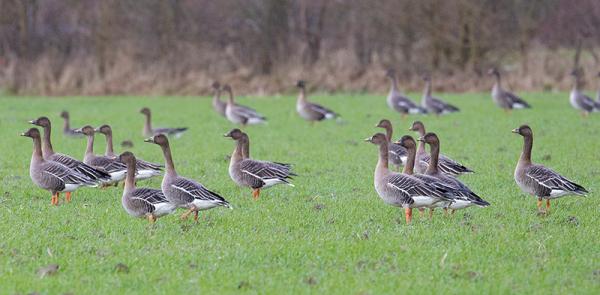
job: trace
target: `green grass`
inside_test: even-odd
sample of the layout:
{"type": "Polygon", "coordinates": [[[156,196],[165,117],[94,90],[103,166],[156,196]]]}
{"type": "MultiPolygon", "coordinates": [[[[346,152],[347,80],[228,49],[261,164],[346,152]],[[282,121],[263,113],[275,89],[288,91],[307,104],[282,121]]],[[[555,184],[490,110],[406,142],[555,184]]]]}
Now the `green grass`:
{"type": "MultiPolygon", "coordinates": [[[[46,98],[8,97],[1,98],[0,159],[2,183],[0,194],[0,293],[90,294],[231,293],[336,293],[341,294],[456,293],[600,293],[600,243],[598,180],[600,173],[598,153],[600,118],[597,114],[584,120],[569,106],[566,94],[533,93],[524,95],[535,108],[506,115],[492,104],[489,94],[450,94],[443,96],[463,109],[461,113],[442,117],[412,117],[404,121],[388,109],[382,95],[316,95],[311,98],[342,113],[346,123],[324,122],[311,126],[296,115],[294,97],[242,98],[239,102],[254,106],[269,118],[269,125],[248,127],[253,158],[294,163],[298,176],[294,181],[296,187],[280,186],[264,190],[258,202],[252,200],[250,190],[235,186],[228,176],[228,157],[235,144],[222,136],[234,126],[211,110],[209,99],[169,97],[151,98],[124,97],[46,98]],[[57,151],[83,158],[85,140],[66,138],[61,134],[60,110],[69,109],[74,125],[111,123],[117,144],[126,138],[135,141],[131,151],[144,160],[163,162],[159,147],[141,142],[142,116],[137,111],[145,105],[153,109],[155,126],[191,127],[181,139],[170,141],[179,174],[198,180],[230,201],[235,209],[218,208],[207,212],[205,222],[181,222],[176,214],[161,219],[152,227],[145,220],[132,218],[121,208],[121,188],[77,190],[70,204],[50,207],[50,194],[32,185],[28,173],[32,141],[16,135],[30,128],[26,121],[47,114],[54,122],[53,144],[57,151]],[[382,118],[390,118],[396,127],[395,138],[405,134],[413,119],[423,120],[428,130],[439,133],[442,151],[478,172],[461,179],[493,205],[487,208],[470,208],[444,219],[439,211],[432,221],[417,216],[411,226],[405,225],[402,210],[383,204],[373,189],[373,171],[377,158],[377,148],[361,140],[381,130],[372,127],[382,118]],[[534,198],[521,194],[512,177],[523,139],[510,131],[524,122],[531,125],[535,134],[533,161],[549,166],[592,191],[587,198],[567,197],[555,201],[550,216],[538,217],[534,198]],[[55,275],[39,279],[36,270],[52,263],[61,267],[55,275]],[[118,272],[115,265],[126,264],[130,272],[118,272]]],[[[97,136],[95,153],[104,153],[104,139],[97,136]]],[[[161,179],[157,178],[138,185],[159,188],[161,179]]]]}

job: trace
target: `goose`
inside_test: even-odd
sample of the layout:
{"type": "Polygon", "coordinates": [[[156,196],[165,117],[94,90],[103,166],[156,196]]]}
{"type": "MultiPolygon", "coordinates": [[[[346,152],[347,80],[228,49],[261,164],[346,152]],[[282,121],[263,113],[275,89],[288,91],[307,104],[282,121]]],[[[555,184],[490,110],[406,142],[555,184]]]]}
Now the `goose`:
{"type": "Polygon", "coordinates": [[[571,106],[577,110],[581,111],[581,115],[585,117],[589,115],[589,112],[600,111],[600,103],[595,102],[593,99],[588,96],[580,89],[583,83],[581,79],[581,72],[577,70],[573,70],[571,73],[574,79],[573,87],[570,93],[569,99],[571,106]]]}
{"type": "Polygon", "coordinates": [[[431,157],[430,164],[424,173],[426,175],[433,176],[460,193],[452,202],[448,207],[451,209],[453,214],[457,209],[461,209],[476,205],[480,207],[486,207],[490,205],[489,203],[473,192],[469,188],[456,178],[447,175],[441,172],[438,165],[440,146],[439,139],[435,133],[428,133],[418,139],[420,141],[424,142],[430,146],[430,153],[431,157]]]}
{"type": "Polygon", "coordinates": [[[522,151],[514,172],[514,179],[518,186],[526,193],[530,194],[538,199],[537,205],[539,213],[548,213],[550,208],[550,200],[569,195],[578,195],[585,196],[588,192],[584,187],[571,181],[552,170],[539,164],[533,164],[531,160],[531,155],[533,143],[533,133],[531,128],[527,125],[523,125],[511,131],[524,137],[524,143],[522,151]],[[541,210],[543,199],[546,199],[546,211],[541,210]]]}
{"type": "Polygon", "coordinates": [[[390,121],[386,119],[382,119],[375,127],[384,128],[386,131],[386,138],[388,141],[388,147],[389,159],[391,163],[395,166],[398,171],[400,170],[400,166],[406,163],[407,156],[407,152],[405,148],[398,144],[392,143],[393,129],[392,125],[390,121]]]}
{"type": "MultiPolygon", "coordinates": [[[[98,183],[102,183],[110,180],[110,175],[104,171],[93,167],[71,157],[67,155],[54,152],[51,142],[51,121],[46,117],[43,116],[28,122],[32,124],[43,128],[44,133],[42,139],[42,150],[43,158],[47,161],[51,161],[59,163],[83,175],[88,178],[88,180],[98,183]]],[[[66,199],[68,203],[71,199],[71,192],[66,192],[66,199]]]]}
{"type": "Polygon", "coordinates": [[[187,219],[190,214],[194,212],[194,220],[198,221],[198,212],[221,206],[232,209],[228,201],[215,192],[209,190],[202,184],[191,179],[179,176],[175,169],[168,139],[164,134],[159,134],[144,140],[146,142],[155,144],[161,147],[165,161],[166,171],[163,177],[161,188],[163,193],[169,202],[180,208],[184,208],[189,209],[180,216],[182,220],[187,219]]]}
{"type": "Polygon", "coordinates": [[[224,85],[222,90],[228,93],[229,97],[227,101],[225,113],[227,119],[233,123],[237,124],[241,124],[243,126],[248,125],[265,123],[267,118],[260,114],[255,110],[251,108],[237,104],[234,99],[232,88],[228,85],[224,85]]]}
{"type": "Polygon", "coordinates": [[[75,132],[74,133],[75,129],[70,129],[70,119],[69,112],[67,111],[63,111],[60,113],[60,117],[63,118],[64,123],[63,124],[63,134],[67,135],[68,136],[80,136],[82,135],[75,132]]]}
{"type": "Polygon", "coordinates": [[[170,128],[163,127],[159,128],[152,128],[151,121],[151,112],[149,108],[145,107],[139,111],[146,117],[145,124],[143,130],[143,135],[147,137],[159,134],[165,134],[171,137],[172,136],[175,138],[180,138],[187,129],[188,131],[188,127],[170,128]]]}
{"type": "Polygon", "coordinates": [[[136,188],[135,182],[136,176],[136,159],[132,152],[123,152],[119,157],[119,161],[125,163],[127,167],[126,179],[122,196],[122,206],[129,215],[140,218],[146,217],[150,223],[154,223],[158,218],[173,213],[177,207],[168,201],[161,190],[148,188],[136,188]]]}
{"type": "Polygon", "coordinates": [[[225,102],[220,99],[221,93],[221,87],[219,82],[213,82],[212,86],[214,93],[212,103],[213,109],[219,114],[224,117],[226,116],[225,112],[226,106],[226,102],[225,102]]]}
{"type": "Polygon", "coordinates": [[[438,98],[433,97],[431,93],[431,80],[430,76],[424,76],[423,79],[425,82],[425,86],[424,91],[421,102],[421,106],[426,109],[430,113],[432,113],[436,115],[445,114],[461,111],[458,108],[438,98]]]}
{"type": "MultiPolygon", "coordinates": [[[[140,159],[136,159],[136,170],[135,180],[142,180],[157,176],[162,174],[162,164],[153,163],[145,161],[140,159]]],[[[110,125],[105,124],[95,129],[95,131],[105,135],[106,142],[106,146],[105,155],[107,157],[116,159],[117,158],[113,150],[113,146],[112,129],[110,125]]]]}
{"type": "Polygon", "coordinates": [[[390,81],[390,91],[387,97],[387,103],[390,108],[394,111],[401,113],[403,118],[408,114],[426,114],[427,110],[423,107],[419,106],[399,91],[397,83],[396,72],[391,69],[387,71],[386,76],[390,81]]]}
{"type": "Polygon", "coordinates": [[[405,219],[407,224],[411,223],[412,219],[412,208],[418,208],[428,207],[438,202],[447,200],[446,194],[447,192],[431,185],[409,174],[410,171],[409,162],[404,167],[403,173],[399,173],[393,172],[388,169],[388,144],[385,134],[378,133],[364,140],[379,146],[379,158],[374,173],[374,186],[376,191],[380,197],[386,204],[397,207],[401,207],[405,209],[405,219]]]}
{"type": "Polygon", "coordinates": [[[59,193],[64,192],[67,196],[66,200],[69,202],[71,192],[82,186],[95,186],[98,184],[84,175],[57,162],[44,159],[42,152],[42,145],[40,133],[37,128],[31,128],[26,132],[21,134],[21,136],[29,137],[33,139],[33,151],[30,166],[30,176],[33,182],[42,189],[50,191],[52,195],[51,201],[51,205],[58,205],[59,199],[59,193]]]}
{"type": "Polygon", "coordinates": [[[124,179],[126,175],[127,169],[126,165],[118,160],[118,158],[103,156],[95,155],[93,151],[94,140],[95,134],[95,129],[88,125],[76,130],[77,133],[81,133],[86,136],[87,140],[86,150],[84,156],[84,163],[91,166],[106,172],[110,175],[110,181],[103,183],[106,185],[115,184],[124,179]]]}
{"type": "Polygon", "coordinates": [[[495,68],[493,68],[488,71],[489,75],[495,76],[496,80],[491,92],[492,99],[497,106],[503,109],[507,112],[510,112],[510,110],[515,109],[532,108],[529,104],[521,98],[510,92],[504,90],[501,85],[501,79],[500,72],[495,68]]]}
{"type": "Polygon", "coordinates": [[[286,184],[293,187],[294,185],[288,181],[297,175],[291,171],[291,165],[283,163],[262,161],[251,159],[249,152],[249,137],[239,129],[233,129],[223,136],[229,137],[236,141],[236,146],[231,156],[229,168],[229,174],[232,180],[240,186],[249,187],[253,189],[253,194],[254,201],[258,199],[260,194],[260,190],[279,184],[286,184]]]}
{"type": "MultiPolygon", "coordinates": [[[[443,173],[447,175],[455,177],[464,174],[473,173],[474,171],[468,168],[456,161],[446,156],[440,154],[438,161],[438,169],[443,173]]],[[[425,147],[425,143],[422,141],[420,141],[418,146],[417,153],[417,161],[415,165],[415,170],[419,173],[423,174],[428,167],[431,160],[430,155],[426,152],[425,147]]],[[[419,137],[425,136],[426,132],[424,124],[420,121],[414,121],[409,131],[414,131],[418,133],[419,137]]]]}
{"type": "Polygon", "coordinates": [[[337,113],[318,104],[309,102],[306,96],[306,82],[302,80],[299,80],[296,85],[300,90],[297,100],[296,109],[299,115],[306,120],[310,122],[320,121],[327,119],[334,119],[340,117],[337,113]]]}

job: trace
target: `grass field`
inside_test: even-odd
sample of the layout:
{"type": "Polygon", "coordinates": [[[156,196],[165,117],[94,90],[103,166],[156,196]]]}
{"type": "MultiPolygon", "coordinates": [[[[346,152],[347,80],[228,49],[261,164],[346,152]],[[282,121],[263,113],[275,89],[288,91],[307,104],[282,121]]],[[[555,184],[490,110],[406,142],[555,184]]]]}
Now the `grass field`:
{"type": "MultiPolygon", "coordinates": [[[[506,114],[495,107],[486,94],[450,94],[442,96],[462,108],[462,113],[440,117],[411,117],[404,121],[388,109],[383,96],[367,95],[311,96],[315,100],[340,112],[346,123],[325,122],[312,126],[299,118],[295,112],[295,98],[290,96],[251,99],[241,98],[240,102],[257,108],[269,118],[268,125],[247,127],[253,158],[293,163],[299,176],[293,181],[296,187],[280,186],[263,191],[258,202],[252,201],[250,189],[237,188],[228,176],[228,158],[235,144],[222,136],[234,126],[213,112],[208,98],[168,97],[147,98],[127,97],[46,98],[0,97],[1,135],[0,248],[0,293],[83,294],[241,293],[264,294],[301,293],[374,294],[429,293],[525,293],[600,294],[599,157],[600,115],[583,118],[569,106],[566,93],[538,93],[522,94],[535,108],[506,114]],[[143,105],[153,109],[154,126],[191,127],[181,139],[170,141],[178,173],[198,180],[230,201],[235,210],[220,208],[205,212],[206,220],[181,222],[176,214],[161,219],[152,227],[144,220],[131,218],[121,207],[121,189],[81,189],[74,194],[72,203],[51,208],[49,193],[33,186],[28,173],[32,141],[17,135],[31,127],[27,121],[46,114],[54,121],[53,143],[55,150],[82,158],[86,140],[66,138],[61,134],[60,110],[70,110],[73,126],[112,124],[116,144],[130,138],[136,145],[130,150],[145,160],[163,162],[160,147],[141,142],[142,115],[137,112],[143,105]],[[402,210],[383,204],[373,189],[373,170],[377,160],[377,147],[362,140],[380,130],[373,127],[382,117],[393,120],[396,139],[406,133],[413,119],[423,120],[427,129],[440,135],[442,152],[476,170],[476,174],[465,176],[461,179],[493,205],[487,208],[469,208],[445,219],[439,211],[432,220],[416,216],[412,225],[405,225],[402,210]],[[554,202],[551,215],[538,217],[534,198],[524,195],[513,181],[513,171],[522,146],[522,138],[510,132],[524,122],[531,125],[535,134],[533,161],[543,163],[586,187],[591,192],[587,198],[566,197],[554,202]],[[41,278],[36,271],[50,264],[59,264],[58,273],[41,278]]],[[[96,137],[95,153],[104,153],[104,137],[96,137]]],[[[159,188],[161,179],[157,178],[137,185],[159,188]]]]}

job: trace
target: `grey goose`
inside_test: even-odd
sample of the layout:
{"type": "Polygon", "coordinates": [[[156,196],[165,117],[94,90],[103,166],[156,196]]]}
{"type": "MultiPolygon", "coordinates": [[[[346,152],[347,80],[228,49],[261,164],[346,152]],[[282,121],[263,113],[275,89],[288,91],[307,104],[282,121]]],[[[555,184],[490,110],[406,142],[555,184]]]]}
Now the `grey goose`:
{"type": "Polygon", "coordinates": [[[198,221],[198,212],[222,206],[228,208],[232,208],[226,200],[218,194],[210,190],[200,183],[191,179],[178,175],[174,164],[168,139],[164,134],[159,134],[144,140],[146,142],[155,144],[161,147],[165,161],[166,171],[164,174],[161,186],[162,191],[169,202],[180,208],[189,209],[181,215],[181,219],[187,219],[190,214],[194,212],[194,220],[198,221]]]}
{"type": "Polygon", "coordinates": [[[405,219],[407,224],[411,223],[412,219],[412,209],[429,207],[436,203],[448,200],[447,192],[409,174],[410,170],[409,163],[404,166],[404,173],[398,173],[390,171],[388,167],[388,144],[385,134],[378,133],[364,140],[376,145],[379,147],[379,157],[374,172],[374,186],[377,193],[382,200],[387,204],[392,206],[404,208],[405,212],[405,219]]]}
{"type": "Polygon", "coordinates": [[[459,108],[440,99],[432,96],[431,85],[432,84],[430,76],[427,75],[422,78],[425,82],[425,86],[421,102],[421,106],[426,109],[430,113],[437,115],[446,114],[460,111],[459,108]]]}
{"type": "Polygon", "coordinates": [[[401,113],[403,118],[404,117],[409,114],[423,114],[428,113],[426,109],[416,104],[399,90],[397,83],[396,72],[391,69],[387,71],[386,76],[390,81],[390,90],[386,100],[388,107],[394,111],[401,113]]]}
{"type": "Polygon", "coordinates": [[[582,76],[581,71],[577,70],[572,70],[571,74],[574,80],[573,87],[570,93],[569,100],[571,106],[577,110],[581,111],[582,116],[586,116],[590,113],[596,111],[600,111],[600,103],[595,101],[584,93],[581,89],[583,85],[582,76]]]}
{"type": "Polygon", "coordinates": [[[220,99],[221,93],[221,86],[219,82],[215,82],[212,84],[213,94],[212,105],[214,110],[220,115],[224,117],[226,116],[225,112],[226,106],[226,102],[225,102],[220,99]]]}
{"type": "Polygon", "coordinates": [[[81,134],[76,133],[75,130],[70,127],[70,116],[68,111],[63,111],[60,113],[60,117],[63,118],[63,134],[67,135],[68,136],[81,136],[81,134]]]}
{"type": "Polygon", "coordinates": [[[84,155],[84,163],[110,174],[110,181],[103,183],[106,185],[115,184],[124,179],[127,169],[126,165],[118,160],[118,158],[111,157],[100,155],[95,155],[93,150],[95,133],[95,129],[88,125],[76,130],[76,132],[84,135],[87,140],[86,149],[84,155]]]}
{"type": "Polygon", "coordinates": [[[247,134],[238,129],[233,129],[223,136],[229,137],[236,141],[236,146],[231,156],[229,168],[229,174],[231,178],[237,185],[251,188],[253,191],[252,195],[255,200],[259,199],[260,190],[279,184],[285,184],[293,186],[289,181],[296,174],[291,171],[291,165],[285,163],[262,161],[251,159],[249,151],[249,138],[247,134]]]}
{"type": "Polygon", "coordinates": [[[126,177],[122,197],[122,205],[125,211],[131,216],[141,218],[147,218],[150,223],[154,223],[157,218],[170,214],[175,211],[177,207],[168,201],[161,190],[148,188],[136,188],[135,180],[136,174],[136,157],[130,152],[124,152],[119,157],[119,161],[125,163],[127,167],[126,177]]]}
{"type": "Polygon", "coordinates": [[[110,174],[86,164],[67,155],[54,152],[51,141],[51,121],[46,117],[40,117],[29,122],[32,124],[43,128],[42,149],[43,156],[45,160],[57,162],[70,168],[87,177],[91,180],[98,183],[104,182],[110,180],[110,174]]]}
{"type": "Polygon", "coordinates": [[[151,121],[151,112],[149,108],[145,107],[140,110],[140,113],[145,116],[145,123],[143,129],[143,136],[147,137],[159,134],[165,134],[171,137],[178,138],[182,136],[184,132],[188,130],[188,127],[183,127],[171,128],[165,127],[153,128],[151,121]]]}
{"type": "Polygon", "coordinates": [[[399,171],[401,166],[406,163],[407,156],[407,152],[405,148],[397,144],[392,142],[393,131],[393,127],[390,121],[386,119],[382,119],[376,126],[377,127],[382,128],[386,130],[386,138],[388,141],[388,148],[389,158],[390,162],[394,165],[397,171],[399,171]]]}
{"type": "MultiPolygon", "coordinates": [[[[438,161],[438,169],[443,173],[447,175],[455,177],[460,175],[469,173],[473,173],[474,171],[470,169],[456,161],[444,155],[440,154],[438,161]]],[[[417,154],[417,160],[415,165],[415,169],[417,173],[423,174],[428,167],[431,160],[430,155],[426,152],[425,147],[425,142],[420,141],[418,145],[417,154]]],[[[415,121],[409,130],[417,132],[419,135],[419,137],[423,137],[426,133],[424,124],[420,121],[415,121]]]]}
{"type": "Polygon", "coordinates": [[[66,192],[66,201],[69,202],[71,192],[82,186],[96,186],[97,184],[84,175],[60,163],[44,159],[42,152],[42,145],[40,133],[37,128],[32,128],[20,135],[32,138],[33,142],[33,151],[29,170],[30,176],[33,182],[42,189],[47,190],[52,194],[51,205],[58,205],[59,193],[66,192]]]}
{"type": "MultiPolygon", "coordinates": [[[[135,176],[136,180],[141,180],[150,178],[154,176],[162,175],[162,164],[153,163],[142,160],[136,158],[136,174],[135,176]]],[[[112,129],[110,125],[105,124],[95,129],[95,131],[105,135],[106,143],[106,147],[104,156],[111,158],[117,159],[117,157],[114,153],[113,148],[113,142],[112,129]]]]}
{"type": "Polygon", "coordinates": [[[224,85],[222,90],[228,93],[228,98],[225,111],[226,117],[229,121],[235,124],[241,124],[242,126],[249,125],[265,123],[267,118],[260,114],[255,110],[251,108],[237,104],[235,101],[232,89],[230,85],[224,85]]]}
{"type": "Polygon", "coordinates": [[[299,80],[296,85],[299,88],[300,92],[298,96],[296,106],[296,110],[299,115],[306,120],[310,122],[321,121],[327,119],[334,119],[339,117],[339,115],[333,111],[318,104],[314,103],[308,101],[306,93],[306,82],[302,80],[299,80]]]}
{"type": "Polygon", "coordinates": [[[554,171],[542,165],[532,163],[531,158],[533,143],[533,133],[531,128],[527,125],[521,125],[520,127],[512,130],[512,132],[521,135],[524,140],[523,148],[514,172],[514,177],[515,181],[522,191],[535,197],[538,199],[537,205],[539,213],[548,213],[550,208],[550,200],[568,195],[584,195],[589,192],[582,186],[571,181],[554,171]],[[542,212],[542,201],[546,199],[546,210],[542,212]]]}
{"type": "Polygon", "coordinates": [[[497,106],[501,108],[507,112],[509,112],[513,109],[518,109],[531,108],[531,106],[525,101],[523,99],[512,93],[503,89],[501,83],[501,77],[500,72],[495,68],[493,68],[488,71],[488,75],[493,75],[496,80],[491,92],[492,99],[497,106]]]}

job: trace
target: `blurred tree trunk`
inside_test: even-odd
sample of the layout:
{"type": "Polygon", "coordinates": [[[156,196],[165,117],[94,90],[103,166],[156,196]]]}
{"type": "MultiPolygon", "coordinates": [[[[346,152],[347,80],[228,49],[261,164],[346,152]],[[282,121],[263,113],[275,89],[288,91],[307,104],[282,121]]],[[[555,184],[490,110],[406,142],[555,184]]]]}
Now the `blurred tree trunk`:
{"type": "Polygon", "coordinates": [[[319,59],[320,55],[322,36],[325,18],[328,5],[328,1],[320,1],[316,2],[310,1],[301,1],[300,18],[302,23],[301,28],[305,40],[307,51],[303,59],[311,65],[314,64],[319,59]]]}

